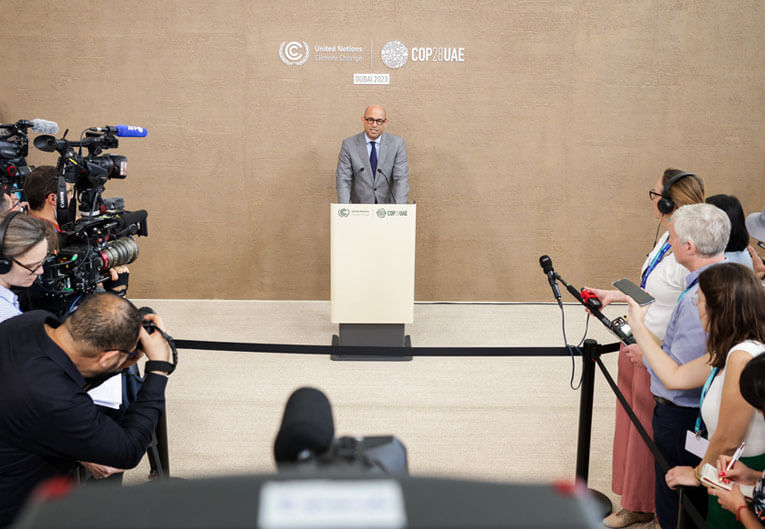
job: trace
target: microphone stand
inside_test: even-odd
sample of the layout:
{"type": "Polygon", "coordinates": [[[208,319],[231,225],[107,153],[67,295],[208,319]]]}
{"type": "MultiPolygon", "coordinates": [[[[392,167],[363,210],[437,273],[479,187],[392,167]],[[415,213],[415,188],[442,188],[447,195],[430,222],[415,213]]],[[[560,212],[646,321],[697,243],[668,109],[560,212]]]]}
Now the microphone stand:
{"type": "MultiPolygon", "coordinates": [[[[596,363],[602,353],[612,351],[615,344],[608,346],[600,346],[594,339],[586,339],[582,349],[582,378],[580,400],[576,462],[576,476],[586,484],[588,480],[592,424],[592,417],[594,398],[595,370],[596,363]]],[[[634,338],[628,337],[619,329],[597,308],[587,303],[576,288],[567,283],[557,272],[553,272],[556,278],[564,285],[571,295],[585,307],[610,330],[622,340],[630,338],[634,344],[634,338]]],[[[603,518],[612,512],[613,506],[608,496],[597,490],[587,487],[591,497],[599,508],[599,513],[603,518]]]]}
{"type": "Polygon", "coordinates": [[[391,180],[389,180],[385,173],[381,170],[383,169],[378,168],[377,171],[382,174],[385,179],[386,179],[386,183],[388,184],[388,195],[389,203],[395,203],[395,201],[394,197],[392,193],[392,184],[391,180]]]}

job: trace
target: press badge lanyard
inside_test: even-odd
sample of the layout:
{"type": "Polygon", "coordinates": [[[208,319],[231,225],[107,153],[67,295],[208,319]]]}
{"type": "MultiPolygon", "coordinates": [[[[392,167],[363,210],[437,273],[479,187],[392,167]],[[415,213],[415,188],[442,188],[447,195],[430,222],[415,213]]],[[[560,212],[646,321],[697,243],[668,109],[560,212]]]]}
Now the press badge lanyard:
{"type": "Polygon", "coordinates": [[[698,276],[692,280],[692,281],[680,295],[678,298],[678,303],[681,301],[684,296],[698,281],[698,276]]]}
{"type": "Polygon", "coordinates": [[[667,241],[662,246],[661,250],[656,254],[644,273],[641,282],[641,288],[645,288],[647,280],[649,276],[666,254],[670,250],[671,246],[667,241]]]}
{"type": "Polygon", "coordinates": [[[694,429],[695,434],[698,439],[706,428],[703,424],[701,414],[701,408],[703,404],[704,399],[709,390],[712,383],[719,371],[719,367],[714,367],[711,372],[706,381],[702,389],[700,400],[699,410],[699,414],[696,421],[694,429]]]}

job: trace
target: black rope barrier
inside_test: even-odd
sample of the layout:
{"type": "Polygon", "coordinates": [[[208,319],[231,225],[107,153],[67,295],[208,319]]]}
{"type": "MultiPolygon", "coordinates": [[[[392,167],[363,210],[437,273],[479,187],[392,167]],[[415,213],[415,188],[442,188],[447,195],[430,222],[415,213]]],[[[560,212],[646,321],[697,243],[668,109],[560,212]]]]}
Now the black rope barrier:
{"type": "Polygon", "coordinates": [[[324,346],[293,344],[222,342],[177,339],[173,341],[178,349],[204,350],[238,352],[265,353],[305,354],[314,355],[333,355],[402,356],[447,357],[470,356],[501,357],[508,356],[571,356],[573,350],[576,356],[581,354],[574,349],[570,350],[565,347],[499,347],[483,346],[439,347],[398,347],[376,346],[342,346],[328,345],[324,346]]]}

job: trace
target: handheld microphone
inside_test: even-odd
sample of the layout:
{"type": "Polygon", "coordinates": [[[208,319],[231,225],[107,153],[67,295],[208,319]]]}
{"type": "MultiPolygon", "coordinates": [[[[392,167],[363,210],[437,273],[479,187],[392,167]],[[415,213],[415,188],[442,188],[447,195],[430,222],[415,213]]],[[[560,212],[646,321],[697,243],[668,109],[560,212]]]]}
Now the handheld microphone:
{"type": "Polygon", "coordinates": [[[544,255],[539,258],[539,262],[544,272],[548,276],[548,281],[553,291],[553,293],[559,305],[562,307],[561,295],[556,280],[557,275],[554,271],[552,263],[550,258],[548,255],[544,255]]]}
{"type": "Polygon", "coordinates": [[[91,127],[87,130],[98,132],[111,133],[119,137],[146,137],[148,132],[146,128],[136,126],[124,125],[117,125],[115,126],[91,127]]]}
{"type": "Polygon", "coordinates": [[[573,297],[589,309],[590,313],[599,320],[621,340],[626,345],[634,344],[636,342],[629,326],[623,318],[617,318],[612,321],[599,310],[602,306],[602,302],[589,289],[582,289],[581,292],[561,278],[561,280],[573,297]]]}
{"type": "Polygon", "coordinates": [[[309,387],[302,387],[292,393],[286,404],[281,425],[274,443],[274,455],[277,465],[285,463],[294,463],[327,452],[332,445],[334,437],[334,426],[331,407],[327,397],[320,390],[309,387]]]}

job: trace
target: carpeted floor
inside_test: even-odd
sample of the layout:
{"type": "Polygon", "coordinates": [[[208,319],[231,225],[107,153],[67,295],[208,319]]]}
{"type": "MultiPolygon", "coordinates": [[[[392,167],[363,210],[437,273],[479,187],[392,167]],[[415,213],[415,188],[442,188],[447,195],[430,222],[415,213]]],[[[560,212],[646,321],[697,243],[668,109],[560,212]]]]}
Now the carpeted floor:
{"type": "MultiPolygon", "coordinates": [[[[179,367],[170,380],[167,395],[171,474],[183,478],[274,471],[272,448],[286,401],[293,390],[306,384],[324,390],[332,404],[337,435],[394,434],[406,444],[411,474],[523,482],[542,482],[573,479],[575,472],[580,391],[571,389],[572,361],[569,357],[443,358],[418,357],[409,362],[335,362],[324,356],[181,350],[179,367]]],[[[135,300],[136,304],[153,306],[177,339],[328,345],[338,326],[330,324],[330,307],[327,301],[251,301],[135,300]]],[[[561,313],[555,304],[417,304],[414,323],[406,327],[414,346],[562,346],[561,313]]],[[[589,486],[609,495],[617,508],[619,499],[610,492],[611,454],[615,399],[602,374],[597,370],[593,412],[589,486]]],[[[585,313],[579,305],[565,305],[568,342],[579,343],[585,328],[585,313]]],[[[591,318],[588,336],[604,344],[616,341],[601,324],[591,318]]],[[[145,481],[148,469],[145,459],[139,467],[126,473],[126,484],[145,481]]],[[[616,376],[616,354],[604,355],[604,364],[616,376]]],[[[624,307],[609,307],[610,318],[624,313],[624,307]]],[[[581,372],[581,360],[576,358],[574,378],[578,383],[581,372]]]]}

